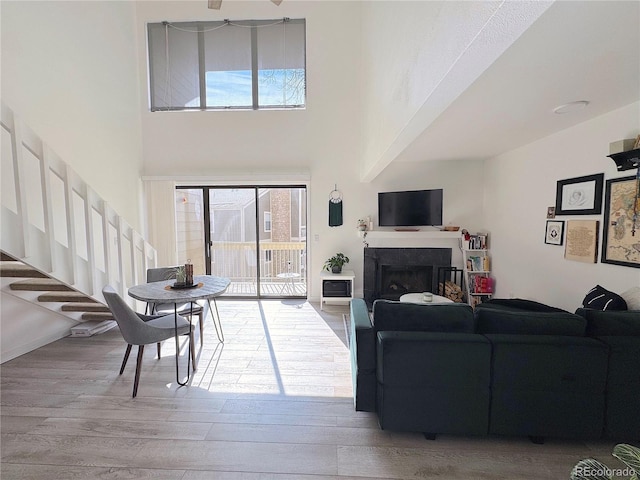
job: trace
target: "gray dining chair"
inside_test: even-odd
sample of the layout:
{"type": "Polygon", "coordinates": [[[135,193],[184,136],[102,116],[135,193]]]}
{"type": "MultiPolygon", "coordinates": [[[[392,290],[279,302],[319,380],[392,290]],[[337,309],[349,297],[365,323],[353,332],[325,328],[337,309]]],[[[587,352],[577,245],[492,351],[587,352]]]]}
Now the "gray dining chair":
{"type": "Polygon", "coordinates": [[[177,335],[189,335],[189,348],[194,371],[195,369],[195,351],[192,331],[190,322],[182,316],[173,314],[165,315],[143,315],[136,312],[125,302],[112,286],[106,285],[102,291],[103,295],[124,339],[128,344],[120,371],[122,375],[133,345],[138,345],[138,350],[136,368],[132,397],[136,397],[137,393],[144,349],[145,345],[156,343],[175,337],[176,341],[176,376],[178,376],[178,362],[179,352],[177,335]]]}
{"type": "MultiPolygon", "coordinates": [[[[180,315],[188,317],[192,319],[195,314],[199,317],[200,344],[203,345],[204,311],[202,306],[195,302],[174,304],[173,303],[159,304],[148,304],[148,310],[150,314],[172,314],[175,312],[180,315]]],[[[147,269],[147,283],[176,279],[176,267],[159,267],[147,269]]]]}

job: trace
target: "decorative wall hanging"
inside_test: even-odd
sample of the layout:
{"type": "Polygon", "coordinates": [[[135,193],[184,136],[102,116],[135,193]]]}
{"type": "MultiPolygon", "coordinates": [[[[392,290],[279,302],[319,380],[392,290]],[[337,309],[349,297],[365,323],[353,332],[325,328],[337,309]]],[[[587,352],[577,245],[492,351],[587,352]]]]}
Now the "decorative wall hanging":
{"type": "Polygon", "coordinates": [[[640,268],[640,170],[636,176],[625,177],[607,180],[605,198],[605,210],[601,262],[632,267],[640,268]]]}
{"type": "Polygon", "coordinates": [[[588,263],[595,263],[597,259],[599,225],[599,221],[595,220],[568,220],[567,227],[565,251],[565,259],[570,260],[588,263]]]}
{"type": "Polygon", "coordinates": [[[342,193],[337,189],[337,185],[334,185],[334,190],[330,192],[329,199],[329,227],[341,226],[343,223],[343,208],[342,193]]]}
{"type": "Polygon", "coordinates": [[[604,173],[557,181],[557,185],[555,215],[585,215],[600,214],[602,210],[602,201],[604,178],[604,173]]]}
{"type": "Polygon", "coordinates": [[[560,221],[552,220],[554,221],[547,220],[546,224],[545,243],[553,245],[563,245],[563,239],[564,221],[560,221]]]}

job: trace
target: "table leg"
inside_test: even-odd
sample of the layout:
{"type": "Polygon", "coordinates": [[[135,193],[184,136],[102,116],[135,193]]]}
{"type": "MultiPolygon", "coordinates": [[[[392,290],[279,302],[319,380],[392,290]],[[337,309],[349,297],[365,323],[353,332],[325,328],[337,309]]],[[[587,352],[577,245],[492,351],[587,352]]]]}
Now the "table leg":
{"type": "Polygon", "coordinates": [[[187,377],[184,383],[180,381],[179,370],[179,351],[180,351],[178,334],[177,317],[177,304],[174,304],[174,319],[175,331],[176,353],[176,379],[177,383],[181,386],[185,386],[188,384],[190,377],[190,371],[191,367],[190,363],[191,359],[191,334],[192,336],[191,327],[191,320],[189,320],[189,333],[188,350],[187,377]]]}
{"type": "Polygon", "coordinates": [[[213,301],[215,308],[215,315],[211,306],[211,302],[209,298],[206,298],[209,306],[209,310],[211,314],[214,325],[218,338],[221,343],[224,343],[224,337],[218,309],[216,301],[214,296],[213,301]]]}

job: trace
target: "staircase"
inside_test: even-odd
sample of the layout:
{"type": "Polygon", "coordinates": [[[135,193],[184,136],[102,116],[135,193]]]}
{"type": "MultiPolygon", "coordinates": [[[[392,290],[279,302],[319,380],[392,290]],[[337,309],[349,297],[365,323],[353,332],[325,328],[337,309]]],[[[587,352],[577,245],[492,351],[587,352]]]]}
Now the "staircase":
{"type": "Polygon", "coordinates": [[[2,313],[0,317],[2,362],[69,334],[70,329],[81,323],[92,322],[96,325],[112,318],[102,295],[102,288],[109,283],[136,308],[136,302],[126,294],[130,286],[145,281],[147,268],[156,267],[156,250],[119,215],[27,126],[5,104],[1,104],[0,131],[4,145],[2,149],[2,201],[0,213],[0,292],[2,296],[2,313]],[[36,309],[26,308],[25,302],[35,305],[36,309]],[[39,340],[39,331],[46,331],[39,340]],[[42,309],[52,312],[48,317],[42,309]]]}
{"type": "Polygon", "coordinates": [[[61,313],[73,320],[85,322],[101,322],[114,319],[107,306],[61,282],[15,259],[3,252],[0,252],[0,278],[7,279],[8,287],[15,295],[24,298],[34,297],[33,300],[45,304],[45,308],[61,313]]]}

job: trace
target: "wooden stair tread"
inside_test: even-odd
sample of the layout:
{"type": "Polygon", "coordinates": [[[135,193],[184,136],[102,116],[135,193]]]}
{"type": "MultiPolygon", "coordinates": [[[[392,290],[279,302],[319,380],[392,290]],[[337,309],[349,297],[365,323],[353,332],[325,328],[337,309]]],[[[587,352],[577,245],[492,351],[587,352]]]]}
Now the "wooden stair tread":
{"type": "Polygon", "coordinates": [[[12,277],[35,278],[48,278],[46,275],[26,265],[19,263],[13,264],[4,264],[0,265],[0,277],[12,277]]]}
{"type": "Polygon", "coordinates": [[[84,294],[79,292],[72,291],[70,292],[49,292],[38,296],[38,301],[43,302],[70,302],[85,303],[89,304],[98,303],[97,301],[89,297],[84,294]]]}
{"type": "Polygon", "coordinates": [[[11,290],[28,291],[74,291],[72,288],[51,278],[33,278],[33,279],[15,282],[10,284],[9,287],[11,290]]]}
{"type": "Polygon", "coordinates": [[[4,252],[0,251],[0,261],[16,261],[16,259],[9,255],[4,252]]]}
{"type": "Polygon", "coordinates": [[[87,312],[82,315],[81,318],[82,321],[93,321],[110,320],[114,320],[113,315],[109,312],[87,312]]]}
{"type": "Polygon", "coordinates": [[[110,312],[110,310],[105,306],[99,303],[71,303],[62,305],[61,309],[62,311],[73,312],[110,312]]]}

